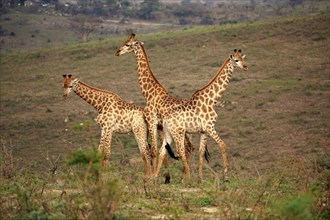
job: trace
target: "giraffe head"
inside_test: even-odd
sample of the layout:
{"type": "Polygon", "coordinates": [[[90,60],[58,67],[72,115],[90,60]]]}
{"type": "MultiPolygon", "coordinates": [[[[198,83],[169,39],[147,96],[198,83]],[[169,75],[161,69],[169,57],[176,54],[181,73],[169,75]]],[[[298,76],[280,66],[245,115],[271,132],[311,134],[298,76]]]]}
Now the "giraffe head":
{"type": "Polygon", "coordinates": [[[241,50],[239,49],[235,49],[234,51],[234,55],[230,55],[229,58],[232,63],[235,66],[233,67],[238,67],[244,69],[246,71],[248,70],[248,66],[246,65],[244,61],[245,55],[243,55],[241,54],[241,50]]]}
{"type": "Polygon", "coordinates": [[[76,79],[70,74],[64,74],[63,76],[64,80],[63,89],[64,87],[64,92],[63,97],[66,98],[67,98],[67,97],[71,91],[74,84],[74,83],[78,81],[78,79],[76,79]]]}
{"type": "Polygon", "coordinates": [[[140,44],[144,44],[141,42],[136,40],[135,38],[135,34],[132,33],[129,38],[129,39],[126,40],[123,45],[119,47],[115,55],[118,56],[128,53],[133,52],[137,45],[138,46],[140,44]]]}

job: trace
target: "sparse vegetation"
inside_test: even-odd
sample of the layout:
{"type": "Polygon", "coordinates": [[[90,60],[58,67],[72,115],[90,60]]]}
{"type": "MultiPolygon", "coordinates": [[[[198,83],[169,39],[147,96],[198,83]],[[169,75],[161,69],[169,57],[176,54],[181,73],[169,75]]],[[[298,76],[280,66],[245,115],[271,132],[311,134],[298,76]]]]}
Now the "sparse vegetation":
{"type": "MultiPolygon", "coordinates": [[[[230,25],[249,22],[251,23],[276,17],[291,16],[301,16],[316,13],[327,13],[330,7],[328,0],[303,0],[299,1],[285,0],[257,0],[243,1],[209,0],[204,2],[198,1],[191,1],[185,2],[177,0],[170,1],[164,0],[145,0],[141,1],[127,0],[98,0],[86,2],[82,1],[70,1],[70,3],[61,1],[47,1],[46,7],[32,2],[33,6],[22,7],[17,5],[25,1],[15,1],[4,2],[0,10],[4,16],[1,22],[0,35],[1,50],[16,50],[22,48],[47,47],[91,40],[101,40],[121,34],[129,35],[133,32],[140,33],[149,33],[150,31],[170,29],[189,29],[195,26],[206,25],[230,25]]],[[[326,34],[321,30],[316,30],[312,33],[314,42],[326,39],[326,34]]],[[[271,30],[259,30],[267,32],[270,37],[275,33],[271,30]]],[[[228,37],[233,37],[235,33],[223,33],[228,37]]]]}
{"type": "MultiPolygon", "coordinates": [[[[67,158],[67,165],[61,165],[60,172],[55,175],[44,175],[31,173],[27,170],[21,170],[9,178],[1,178],[1,218],[22,218],[26,219],[51,218],[64,219],[71,218],[88,219],[100,218],[104,219],[139,218],[163,216],[170,218],[190,219],[195,218],[220,218],[224,219],[241,218],[245,219],[254,218],[268,219],[275,218],[325,219],[329,217],[329,204],[327,199],[329,184],[326,184],[329,179],[329,166],[325,165],[329,162],[329,154],[319,154],[315,159],[314,164],[300,157],[289,157],[275,163],[268,173],[253,176],[244,174],[244,163],[236,163],[232,168],[234,174],[228,183],[218,188],[217,174],[202,183],[191,182],[187,185],[176,181],[173,185],[162,185],[151,186],[145,192],[142,181],[135,181],[132,177],[136,178],[135,170],[127,162],[117,165],[113,163],[107,171],[100,170],[100,158],[95,149],[74,152],[67,158]],[[313,181],[309,177],[313,175],[313,181]]],[[[173,173],[180,176],[180,170],[173,173]]]]}

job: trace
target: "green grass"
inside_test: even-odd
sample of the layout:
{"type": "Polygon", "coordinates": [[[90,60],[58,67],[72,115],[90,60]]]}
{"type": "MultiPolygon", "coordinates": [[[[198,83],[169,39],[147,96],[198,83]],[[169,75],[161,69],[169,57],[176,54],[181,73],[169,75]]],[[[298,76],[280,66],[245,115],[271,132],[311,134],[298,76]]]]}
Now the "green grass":
{"type": "MultiPolygon", "coordinates": [[[[299,157],[289,157],[275,163],[275,167],[269,170],[270,174],[252,176],[239,173],[231,177],[229,183],[223,184],[219,187],[216,179],[210,178],[199,185],[194,180],[187,185],[179,182],[169,185],[160,184],[143,186],[141,178],[132,184],[130,175],[136,175],[128,164],[112,165],[105,171],[100,169],[98,156],[94,150],[76,151],[67,159],[66,166],[61,165],[59,172],[54,175],[48,172],[44,175],[32,174],[25,170],[21,170],[9,179],[4,178],[1,182],[1,199],[2,211],[1,216],[5,218],[80,218],[87,214],[99,218],[107,218],[112,216],[116,219],[137,218],[142,218],[162,215],[173,218],[187,219],[194,218],[222,218],[226,219],[237,218],[249,219],[254,218],[288,218],[311,219],[325,219],[329,216],[329,212],[323,209],[323,198],[326,194],[327,187],[323,185],[323,178],[328,178],[327,173],[329,166],[324,170],[324,166],[329,160],[329,154],[318,155],[314,164],[310,163],[299,157]],[[288,166],[284,171],[282,162],[288,166]],[[205,210],[215,210],[209,213],[205,210]],[[314,176],[313,181],[308,177],[314,176]],[[117,170],[120,166],[122,171],[117,170]]],[[[234,172],[239,164],[232,168],[234,172]]],[[[175,176],[181,172],[174,172],[175,176]]]]}

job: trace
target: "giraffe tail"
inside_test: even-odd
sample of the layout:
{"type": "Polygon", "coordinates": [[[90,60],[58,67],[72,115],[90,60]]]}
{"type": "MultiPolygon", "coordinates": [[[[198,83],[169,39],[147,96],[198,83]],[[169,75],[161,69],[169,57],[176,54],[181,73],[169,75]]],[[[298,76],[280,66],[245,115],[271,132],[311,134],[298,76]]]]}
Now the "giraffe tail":
{"type": "Polygon", "coordinates": [[[205,150],[204,156],[207,162],[208,163],[209,163],[210,157],[211,157],[209,151],[208,152],[208,148],[206,145],[205,150]]]}
{"type": "Polygon", "coordinates": [[[166,148],[168,153],[170,156],[171,157],[176,160],[179,160],[179,157],[175,155],[170,145],[167,143],[165,147],[166,148]]]}

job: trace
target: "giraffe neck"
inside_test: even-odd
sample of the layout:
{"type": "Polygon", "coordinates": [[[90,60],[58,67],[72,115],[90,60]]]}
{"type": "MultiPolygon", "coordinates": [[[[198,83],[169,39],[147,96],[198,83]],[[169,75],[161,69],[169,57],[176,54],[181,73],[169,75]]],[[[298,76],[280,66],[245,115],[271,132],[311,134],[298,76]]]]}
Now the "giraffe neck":
{"type": "Polygon", "coordinates": [[[74,83],[72,88],[74,92],[88,103],[94,107],[98,112],[101,112],[104,106],[109,102],[119,99],[117,95],[113,93],[95,88],[94,88],[78,80],[74,83]]]}
{"type": "Polygon", "coordinates": [[[140,87],[143,94],[147,101],[147,102],[161,94],[169,95],[166,89],[159,83],[153,74],[151,70],[147,56],[143,46],[140,42],[137,46],[134,51],[136,57],[138,76],[140,87]]]}
{"type": "Polygon", "coordinates": [[[221,67],[218,72],[215,76],[206,86],[199,90],[194,93],[192,97],[195,101],[196,100],[198,99],[208,103],[209,106],[214,106],[219,100],[222,96],[228,86],[230,80],[233,72],[234,71],[234,67],[230,60],[231,59],[227,59],[221,67]]]}

